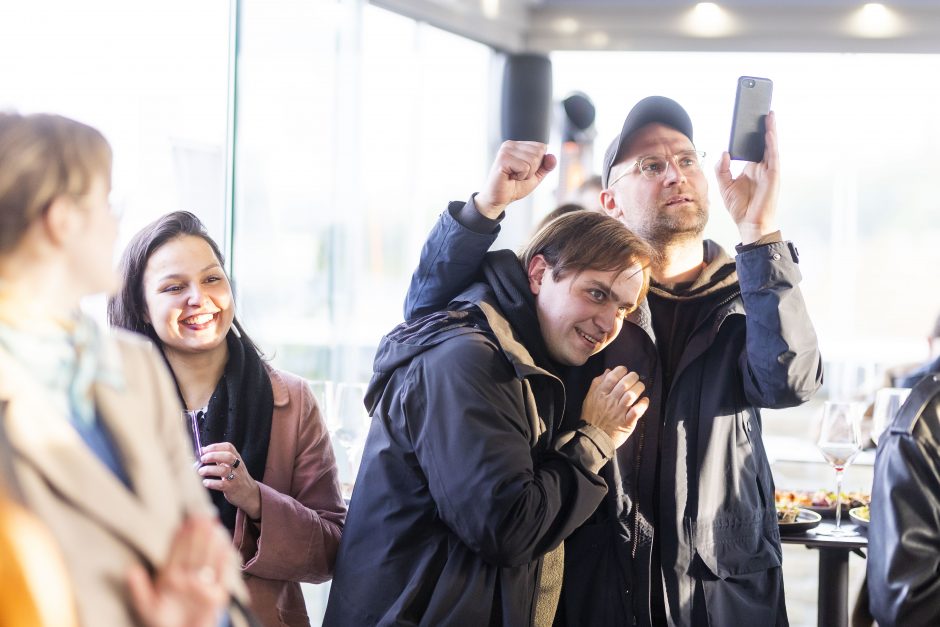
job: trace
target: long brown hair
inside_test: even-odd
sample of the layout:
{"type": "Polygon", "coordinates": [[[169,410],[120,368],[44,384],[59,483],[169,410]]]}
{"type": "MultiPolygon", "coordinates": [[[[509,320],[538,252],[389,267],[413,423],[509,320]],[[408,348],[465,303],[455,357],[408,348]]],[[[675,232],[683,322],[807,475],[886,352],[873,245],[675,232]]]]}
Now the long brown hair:
{"type": "MultiPolygon", "coordinates": [[[[144,273],[148,262],[153,253],[170,241],[180,237],[191,236],[203,239],[211,248],[220,265],[224,267],[224,258],[218,245],[211,237],[202,222],[192,213],[185,211],[177,211],[165,215],[145,227],[134,236],[122,255],[119,266],[121,278],[121,288],[108,302],[108,318],[111,325],[146,335],[160,347],[162,343],[153,327],[147,320],[147,307],[143,289],[144,273]]],[[[262,352],[246,333],[237,318],[233,316],[233,326],[242,339],[262,357],[262,352]]]]}

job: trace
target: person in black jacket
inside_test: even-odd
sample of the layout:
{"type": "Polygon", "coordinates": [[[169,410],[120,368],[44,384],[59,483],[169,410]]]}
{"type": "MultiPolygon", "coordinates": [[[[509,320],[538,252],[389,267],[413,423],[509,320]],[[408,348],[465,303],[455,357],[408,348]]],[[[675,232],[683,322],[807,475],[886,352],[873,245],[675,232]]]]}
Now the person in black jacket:
{"type": "MultiPolygon", "coordinates": [[[[593,377],[608,368],[625,365],[642,376],[651,406],[638,431],[601,472],[611,488],[595,515],[565,541],[566,566],[559,621],[570,626],[675,625],[787,625],[773,479],[762,441],[760,408],[788,408],[807,401],[822,383],[822,364],[815,333],[799,288],[801,278],[796,247],[782,239],[775,222],[780,180],[775,117],[766,116],[766,150],[761,163],[748,163],[736,178],[731,175],[729,154],[724,153],[715,167],[721,195],[742,236],[735,260],[702,234],[709,218],[708,187],[688,113],[672,99],[652,95],[635,104],[604,156],[602,201],[605,212],[653,245],[660,255],[653,267],[649,297],[629,318],[610,348],[569,373],[567,425],[577,423],[579,402],[593,377]]],[[[485,190],[466,203],[453,203],[429,235],[405,301],[406,320],[438,307],[471,280],[495,237],[509,196],[493,196],[485,190]]]]}
{"type": "Polygon", "coordinates": [[[875,464],[870,517],[867,575],[871,613],[881,627],[926,627],[940,624],[940,373],[920,379],[879,441],[875,464]]]}
{"type": "MultiPolygon", "coordinates": [[[[373,419],[350,506],[324,622],[326,626],[409,625],[468,625],[548,626],[553,624],[562,577],[565,537],[592,515],[609,488],[598,473],[625,441],[648,404],[637,375],[620,366],[596,377],[585,398],[579,424],[561,429],[566,398],[561,376],[567,367],[578,366],[609,344],[621,329],[623,318],[644,299],[652,250],[616,220],[597,213],[579,212],[559,218],[534,236],[521,258],[507,251],[486,261],[482,281],[470,286],[444,310],[398,326],[380,342],[366,401],[373,419]]],[[[520,198],[542,179],[537,153],[533,167],[517,180],[509,175],[534,157],[526,143],[506,142],[499,151],[490,185],[514,187],[520,198]]]]}

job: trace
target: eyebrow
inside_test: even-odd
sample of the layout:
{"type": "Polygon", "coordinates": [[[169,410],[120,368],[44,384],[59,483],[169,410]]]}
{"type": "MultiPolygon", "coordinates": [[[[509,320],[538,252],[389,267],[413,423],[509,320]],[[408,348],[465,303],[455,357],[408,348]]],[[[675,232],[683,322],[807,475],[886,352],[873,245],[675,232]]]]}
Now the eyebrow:
{"type": "MultiPolygon", "coordinates": [[[[163,275],[158,281],[159,282],[170,280],[176,280],[184,278],[184,275],[177,273],[163,275]]],[[[200,274],[214,268],[221,268],[220,263],[214,262],[197,271],[200,274]]]]}
{"type": "Polygon", "coordinates": [[[611,299],[618,302],[625,307],[632,308],[636,307],[636,303],[629,303],[619,297],[616,293],[612,291],[611,287],[606,284],[595,279],[589,279],[588,281],[589,285],[601,290],[611,299]]]}

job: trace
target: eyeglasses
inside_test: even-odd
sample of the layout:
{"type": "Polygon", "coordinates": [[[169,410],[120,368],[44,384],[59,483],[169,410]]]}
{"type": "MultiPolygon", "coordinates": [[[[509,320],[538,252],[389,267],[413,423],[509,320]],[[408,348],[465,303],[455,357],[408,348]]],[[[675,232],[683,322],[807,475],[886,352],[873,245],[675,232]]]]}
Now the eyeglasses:
{"type": "MultiPolygon", "coordinates": [[[[684,174],[691,174],[701,171],[701,161],[705,156],[706,152],[691,150],[686,150],[667,157],[660,155],[643,156],[637,159],[633,166],[647,179],[652,180],[660,178],[665,175],[670,162],[674,163],[678,171],[684,174]]],[[[634,171],[633,169],[629,169],[608,184],[608,188],[613,186],[618,181],[634,171]]]]}

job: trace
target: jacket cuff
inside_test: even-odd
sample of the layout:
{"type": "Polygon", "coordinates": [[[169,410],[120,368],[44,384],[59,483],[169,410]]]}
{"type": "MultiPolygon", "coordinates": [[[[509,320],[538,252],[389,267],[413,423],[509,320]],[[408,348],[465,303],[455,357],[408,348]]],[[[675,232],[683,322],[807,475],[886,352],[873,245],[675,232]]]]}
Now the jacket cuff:
{"type": "Polygon", "coordinates": [[[796,247],[790,242],[781,241],[756,248],[739,254],[736,258],[736,268],[742,294],[757,293],[774,285],[787,284],[791,286],[797,285],[802,278],[798,264],[799,259],[796,247]]]}
{"type": "Polygon", "coordinates": [[[506,215],[503,211],[497,219],[491,219],[480,213],[475,204],[474,199],[477,193],[474,193],[468,201],[462,205],[458,202],[451,202],[448,208],[453,218],[461,225],[470,230],[480,234],[493,234],[497,232],[501,221],[506,215]]]}
{"type": "Polygon", "coordinates": [[[614,442],[605,432],[590,424],[584,423],[575,431],[571,431],[560,434],[555,442],[555,450],[575,464],[580,466],[595,474],[613,457],[615,450],[614,442]]]}
{"type": "Polygon", "coordinates": [[[783,241],[781,231],[778,230],[763,236],[754,242],[747,244],[739,244],[735,246],[736,253],[740,254],[757,248],[763,246],[783,241]]]}

